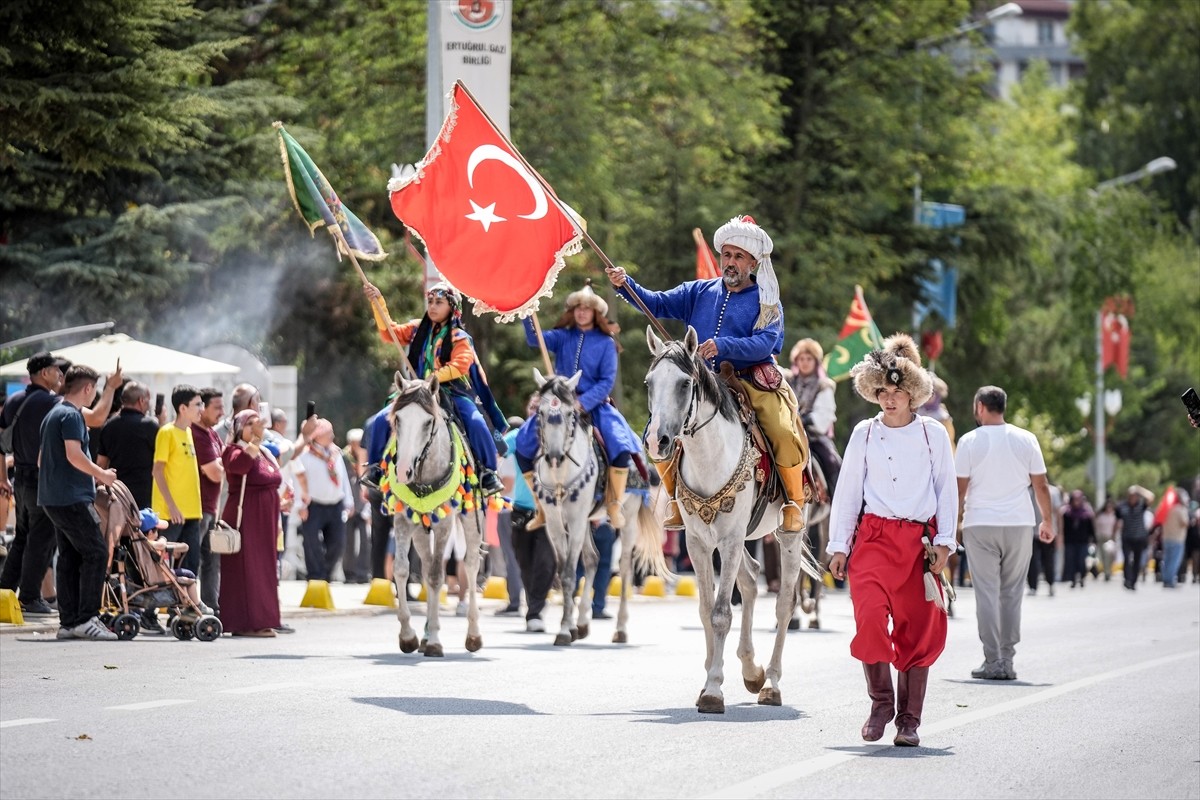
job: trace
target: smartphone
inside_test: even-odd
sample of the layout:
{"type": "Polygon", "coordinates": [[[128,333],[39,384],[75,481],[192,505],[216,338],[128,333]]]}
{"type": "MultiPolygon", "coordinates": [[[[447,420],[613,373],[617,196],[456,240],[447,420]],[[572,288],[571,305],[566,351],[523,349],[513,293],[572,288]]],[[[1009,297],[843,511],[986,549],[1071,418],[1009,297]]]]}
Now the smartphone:
{"type": "Polygon", "coordinates": [[[260,402],[258,408],[259,415],[269,427],[271,421],[270,414],[270,407],[268,402],[260,402]]]}
{"type": "Polygon", "coordinates": [[[1200,424],[1200,398],[1194,388],[1190,388],[1181,395],[1181,399],[1187,410],[1189,417],[1198,424],[1200,424]]]}
{"type": "Polygon", "coordinates": [[[306,406],[305,420],[311,418],[316,415],[316,402],[313,400],[308,400],[306,406]]]}
{"type": "Polygon", "coordinates": [[[156,396],[154,413],[156,417],[162,416],[165,401],[165,397],[163,393],[157,393],[156,396]]]}

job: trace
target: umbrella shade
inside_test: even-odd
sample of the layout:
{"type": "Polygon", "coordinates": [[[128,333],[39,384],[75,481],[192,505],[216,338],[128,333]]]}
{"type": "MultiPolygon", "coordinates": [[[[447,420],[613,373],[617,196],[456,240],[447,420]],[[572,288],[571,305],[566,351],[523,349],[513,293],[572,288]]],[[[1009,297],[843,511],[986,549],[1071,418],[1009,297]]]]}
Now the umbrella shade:
{"type": "MultiPolygon", "coordinates": [[[[104,374],[115,370],[118,358],[125,375],[192,375],[236,373],[241,369],[237,366],[136,340],[124,334],[109,334],[81,344],[52,351],[55,356],[67,359],[73,363],[84,364],[104,374]]],[[[26,374],[26,358],[0,367],[0,376],[21,376],[26,374]]]]}

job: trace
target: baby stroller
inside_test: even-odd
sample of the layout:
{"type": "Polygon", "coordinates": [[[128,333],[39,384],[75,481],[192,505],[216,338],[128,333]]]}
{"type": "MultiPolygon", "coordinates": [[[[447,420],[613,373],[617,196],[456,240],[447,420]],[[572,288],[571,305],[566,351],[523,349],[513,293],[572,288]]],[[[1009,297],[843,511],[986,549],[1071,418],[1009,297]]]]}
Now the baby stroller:
{"type": "Polygon", "coordinates": [[[122,640],[132,640],[140,631],[142,613],[163,607],[170,611],[170,632],[179,640],[213,641],[221,636],[222,626],[218,618],[204,613],[185,588],[195,583],[194,579],[177,577],[167,562],[146,536],[146,531],[165,526],[152,511],[140,511],[127,487],[118,480],[110,487],[98,487],[95,504],[108,547],[108,571],[102,591],[100,620],[122,640]]]}

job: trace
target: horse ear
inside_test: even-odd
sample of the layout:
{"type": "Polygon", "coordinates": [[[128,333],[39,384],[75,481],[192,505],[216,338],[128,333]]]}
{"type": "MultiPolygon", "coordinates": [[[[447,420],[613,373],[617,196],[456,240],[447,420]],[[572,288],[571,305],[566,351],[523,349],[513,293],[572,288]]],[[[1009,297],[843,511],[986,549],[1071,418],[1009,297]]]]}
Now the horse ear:
{"type": "Polygon", "coordinates": [[[576,390],[578,384],[581,378],[582,374],[582,370],[578,370],[567,382],[567,386],[573,391],[576,390]]]}
{"type": "Polygon", "coordinates": [[[439,387],[439,381],[436,372],[430,375],[426,382],[430,392],[436,399],[439,387]]]}
{"type": "Polygon", "coordinates": [[[537,386],[539,390],[544,387],[547,382],[547,380],[540,372],[535,366],[533,369],[533,375],[537,386]]]}
{"type": "Polygon", "coordinates": [[[394,374],[394,385],[397,390],[401,390],[404,384],[404,379],[402,374],[398,369],[394,374]]]}
{"type": "Polygon", "coordinates": [[[684,340],[684,346],[689,356],[694,356],[698,348],[698,335],[694,327],[689,325],[684,340]]]}
{"type": "Polygon", "coordinates": [[[647,343],[652,356],[657,357],[659,354],[663,346],[662,340],[654,334],[652,326],[647,325],[646,332],[647,343]]]}

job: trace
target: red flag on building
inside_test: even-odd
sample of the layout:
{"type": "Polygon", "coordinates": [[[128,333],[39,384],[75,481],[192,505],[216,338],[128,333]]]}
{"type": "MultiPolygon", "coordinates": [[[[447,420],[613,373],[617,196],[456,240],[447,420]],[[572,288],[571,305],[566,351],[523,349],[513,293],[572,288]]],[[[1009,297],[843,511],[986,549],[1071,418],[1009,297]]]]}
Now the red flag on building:
{"type": "Polygon", "coordinates": [[[476,304],[476,313],[495,312],[506,322],[536,309],[539,298],[550,294],[565,257],[580,250],[580,237],[575,224],[554,194],[480,109],[461,82],[456,83],[448,99],[448,114],[435,143],[412,175],[389,182],[393,212],[425,245],[428,255],[445,278],[476,304]]]}
{"type": "Polygon", "coordinates": [[[693,233],[697,251],[696,262],[696,280],[704,280],[720,277],[720,270],[717,264],[716,259],[708,245],[700,228],[694,228],[693,233]]]}
{"type": "Polygon", "coordinates": [[[1101,325],[1101,351],[1102,369],[1106,369],[1110,366],[1115,366],[1122,379],[1127,377],[1131,336],[1128,318],[1124,315],[1113,311],[1103,313],[1101,325]]]}

